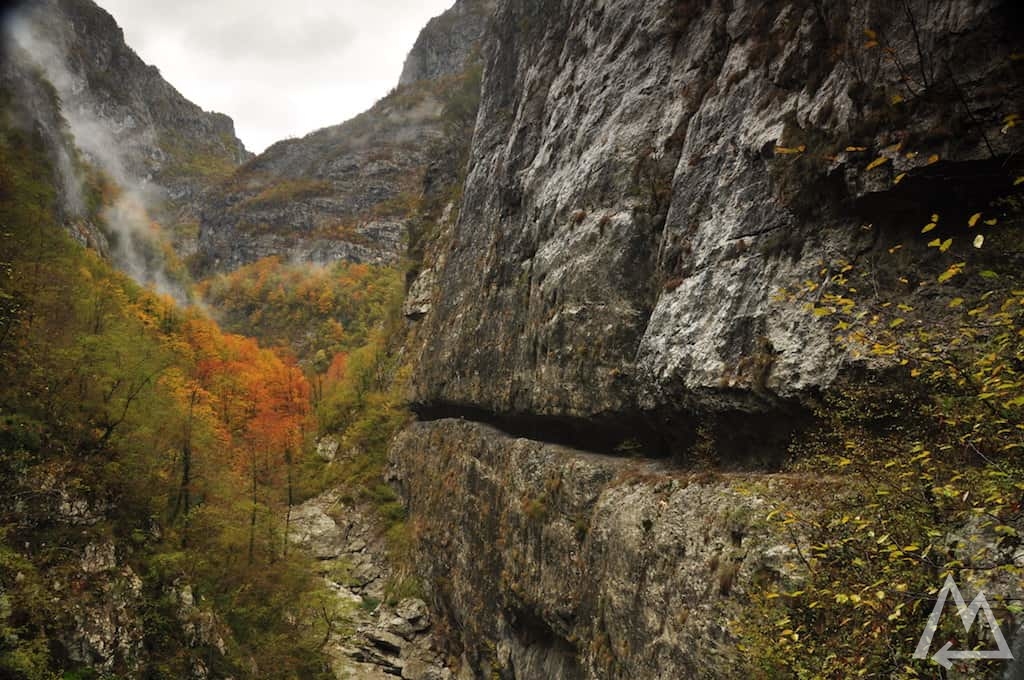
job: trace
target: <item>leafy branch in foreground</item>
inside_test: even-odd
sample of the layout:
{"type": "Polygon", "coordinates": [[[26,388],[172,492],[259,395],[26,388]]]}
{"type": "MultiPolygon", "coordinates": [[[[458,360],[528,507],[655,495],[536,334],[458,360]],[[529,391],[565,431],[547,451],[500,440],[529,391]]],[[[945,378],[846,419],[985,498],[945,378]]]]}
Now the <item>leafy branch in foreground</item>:
{"type": "MultiPolygon", "coordinates": [[[[935,214],[921,230],[936,254],[927,267],[900,273],[906,251],[899,244],[887,250],[893,286],[878,289],[878,273],[865,261],[824,264],[819,282],[807,281],[798,292],[782,291],[778,301],[805,305],[807,312],[832,325],[833,339],[854,364],[816,406],[817,426],[793,448],[793,471],[834,477],[842,490],[819,509],[778,504],[769,515],[792,538],[794,572],[753,597],[752,609],[738,625],[748,654],[768,677],[935,677],[935,663],[911,658],[944,578],[951,574],[968,593],[984,590],[1002,626],[1018,625],[1024,609],[1024,570],[1019,560],[1024,510],[1024,286],[1013,268],[1001,274],[986,268],[983,246],[991,242],[1010,263],[1020,254],[1014,208],[1007,226],[996,230],[996,219],[977,212],[966,219],[968,252],[957,252],[963,235],[932,239],[942,217],[935,214]]],[[[943,617],[933,651],[949,640],[957,650],[994,649],[991,632],[976,624],[968,634],[957,616],[943,617]]],[[[969,668],[979,678],[996,674],[1000,662],[978,661],[969,668]]]]}

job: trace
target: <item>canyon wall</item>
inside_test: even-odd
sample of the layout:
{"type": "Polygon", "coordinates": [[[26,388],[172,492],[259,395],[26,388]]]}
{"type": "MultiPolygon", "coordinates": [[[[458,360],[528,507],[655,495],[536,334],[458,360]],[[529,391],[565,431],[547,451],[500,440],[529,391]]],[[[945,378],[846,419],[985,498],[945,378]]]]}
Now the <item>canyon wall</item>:
{"type": "MultiPolygon", "coordinates": [[[[744,659],[732,618],[752,588],[798,570],[789,538],[763,523],[764,512],[805,482],[776,474],[820,393],[855,362],[831,340],[835,321],[808,312],[847,265],[876,267],[876,289],[893,293],[903,280],[931,281],[947,266],[919,234],[932,213],[943,213],[942,237],[967,234],[968,215],[988,208],[1011,183],[1017,139],[1004,128],[1022,101],[1017,10],[1002,2],[890,3],[505,0],[485,37],[482,97],[463,195],[440,225],[408,298],[413,407],[420,418],[392,446],[393,475],[409,506],[434,604],[447,619],[454,653],[462,654],[467,678],[735,678],[744,659]],[[700,461],[730,475],[683,472],[700,461]],[[817,292],[796,301],[783,291],[803,288],[817,292]]],[[[923,285],[901,295],[941,321],[946,299],[923,285]]],[[[840,480],[822,496],[842,494],[840,480]]]]}

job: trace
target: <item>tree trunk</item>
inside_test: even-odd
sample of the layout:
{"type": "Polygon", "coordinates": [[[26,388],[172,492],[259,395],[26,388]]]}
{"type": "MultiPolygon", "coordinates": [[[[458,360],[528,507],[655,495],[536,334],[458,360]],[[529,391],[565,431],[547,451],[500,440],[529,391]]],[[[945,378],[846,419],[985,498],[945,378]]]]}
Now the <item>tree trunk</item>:
{"type": "Polygon", "coordinates": [[[284,556],[287,557],[289,544],[290,520],[294,500],[293,485],[292,460],[292,456],[290,447],[285,450],[285,459],[287,471],[287,505],[284,532],[284,556]]]}
{"type": "Polygon", "coordinates": [[[252,475],[251,494],[251,504],[250,527],[248,560],[251,566],[254,562],[255,537],[257,518],[257,479],[256,456],[255,450],[251,451],[251,471],[252,475]]]}
{"type": "MultiPolygon", "coordinates": [[[[192,452],[191,442],[195,404],[198,398],[198,390],[194,388],[190,396],[189,412],[185,425],[182,449],[182,470],[179,488],[171,518],[172,523],[180,514],[185,518],[186,523],[191,507],[192,452]]],[[[183,532],[182,544],[184,548],[187,540],[183,532]]]]}

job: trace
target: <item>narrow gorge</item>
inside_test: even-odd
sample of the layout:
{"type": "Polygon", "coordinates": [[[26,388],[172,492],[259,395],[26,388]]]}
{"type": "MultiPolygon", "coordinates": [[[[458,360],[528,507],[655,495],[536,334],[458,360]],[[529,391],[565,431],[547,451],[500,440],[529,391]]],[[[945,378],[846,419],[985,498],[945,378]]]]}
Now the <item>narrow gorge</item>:
{"type": "Polygon", "coordinates": [[[393,90],[356,118],[249,153],[226,115],[202,112],[131,51],[114,19],[90,0],[38,0],[6,16],[0,79],[0,368],[9,378],[0,405],[0,676],[15,678],[404,678],[408,680],[649,680],[687,678],[1024,678],[1024,155],[1024,12],[1006,1],[460,0],[421,30],[393,90]],[[950,577],[976,607],[966,619],[945,602],[950,577]]]}

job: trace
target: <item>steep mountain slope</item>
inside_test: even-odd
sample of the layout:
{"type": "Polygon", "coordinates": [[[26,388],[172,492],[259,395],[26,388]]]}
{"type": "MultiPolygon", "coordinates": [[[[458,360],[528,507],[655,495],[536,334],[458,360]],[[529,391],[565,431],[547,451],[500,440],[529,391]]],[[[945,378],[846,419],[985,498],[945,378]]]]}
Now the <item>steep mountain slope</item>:
{"type": "Polygon", "coordinates": [[[231,269],[276,254],[289,261],[327,263],[339,260],[377,264],[396,262],[404,247],[405,218],[420,189],[431,145],[442,138],[441,114],[444,106],[433,83],[414,84],[376,104],[371,110],[345,124],[315,132],[302,139],[279,142],[248,163],[209,196],[203,208],[199,245],[199,269],[231,269]]]}
{"type": "Polygon", "coordinates": [[[163,193],[171,209],[190,216],[196,199],[212,180],[226,176],[250,156],[235,135],[232,120],[223,114],[206,112],[186,99],[161,77],[158,68],[146,64],[125,44],[123,32],[110,15],[89,0],[46,0],[32,4],[8,27],[14,42],[27,50],[56,89],[73,134],[82,150],[121,183],[151,185],[154,191],[163,193]]]}
{"type": "MultiPolygon", "coordinates": [[[[392,265],[404,254],[407,234],[423,191],[429,167],[453,145],[453,124],[461,124],[458,97],[468,80],[476,84],[478,44],[492,3],[462,0],[426,28],[410,57],[408,64],[399,87],[368,111],[343,124],[311,133],[304,138],[281,141],[247,164],[209,196],[203,207],[197,271],[229,270],[274,254],[289,262],[329,263],[340,261],[392,265]]],[[[457,146],[468,142],[460,137],[457,146]]]]}
{"type": "Polygon", "coordinates": [[[27,130],[34,129],[40,145],[44,149],[51,169],[58,217],[70,234],[82,244],[104,254],[108,254],[109,246],[106,235],[97,224],[88,219],[87,201],[79,178],[77,161],[79,152],[67,133],[51,84],[35,69],[31,55],[15,45],[4,40],[2,58],[0,62],[0,91],[3,97],[2,104],[9,120],[4,121],[18,129],[27,130]]]}
{"type": "MultiPolygon", "coordinates": [[[[79,239],[106,253],[136,280],[151,284],[183,301],[188,297],[186,277],[179,259],[195,249],[198,199],[212,181],[229,174],[250,155],[235,136],[233,122],[225,115],[205,112],[183,97],[125,44],[123,33],[111,16],[89,0],[48,0],[24,5],[4,23],[6,87],[23,94],[37,69],[56,92],[71,140],[61,140],[48,132],[50,149],[64,147],[58,167],[66,189],[65,221],[79,239]],[[83,201],[74,195],[73,185],[90,186],[95,194],[108,199],[100,223],[87,224],[83,201]]],[[[30,118],[38,98],[17,96],[14,105],[30,118]]]]}

